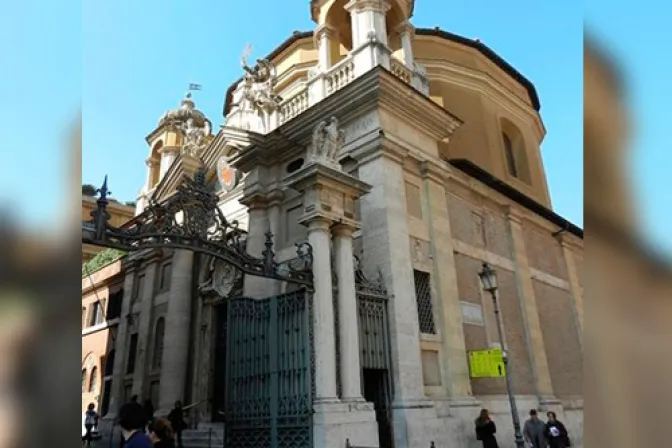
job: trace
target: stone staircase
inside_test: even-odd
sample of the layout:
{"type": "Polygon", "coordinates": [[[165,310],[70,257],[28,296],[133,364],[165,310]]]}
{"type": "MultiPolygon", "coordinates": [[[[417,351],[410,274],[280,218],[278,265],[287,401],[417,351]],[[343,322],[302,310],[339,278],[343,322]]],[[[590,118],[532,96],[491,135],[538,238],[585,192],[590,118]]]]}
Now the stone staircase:
{"type": "Polygon", "coordinates": [[[213,425],[201,424],[198,429],[189,429],[182,432],[182,439],[184,448],[224,448],[224,429],[223,425],[213,425]]]}

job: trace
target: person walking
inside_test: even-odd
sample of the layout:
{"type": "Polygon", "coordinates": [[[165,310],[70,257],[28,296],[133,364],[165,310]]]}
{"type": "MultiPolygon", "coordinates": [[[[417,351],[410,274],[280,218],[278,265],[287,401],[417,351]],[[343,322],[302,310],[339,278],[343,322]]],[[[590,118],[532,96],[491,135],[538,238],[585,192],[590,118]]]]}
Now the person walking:
{"type": "Polygon", "coordinates": [[[154,417],[154,407],[152,402],[151,399],[147,399],[144,404],[145,415],[146,421],[146,431],[149,433],[154,417]]]}
{"type": "Polygon", "coordinates": [[[87,446],[91,446],[91,442],[93,439],[93,430],[98,427],[99,416],[95,409],[95,403],[90,403],[87,407],[83,417],[83,424],[84,428],[82,439],[82,445],[86,444],[87,446]]]}
{"type": "Polygon", "coordinates": [[[547,448],[547,444],[545,434],[546,426],[544,422],[540,420],[536,409],[532,409],[529,413],[530,417],[524,424],[523,435],[526,442],[531,448],[547,448]]]}
{"type": "Polygon", "coordinates": [[[548,420],[545,426],[545,436],[548,442],[549,448],[564,448],[571,447],[571,443],[568,432],[564,424],[558,420],[555,412],[549,411],[547,414],[548,420]]]}
{"type": "Polygon", "coordinates": [[[490,417],[488,409],[481,409],[479,416],[475,421],[475,426],[476,438],[482,442],[483,448],[499,448],[495,435],[496,431],[496,426],[494,422],[490,417]]]}
{"type": "Polygon", "coordinates": [[[170,423],[165,419],[159,418],[152,424],[151,429],[150,436],[154,444],[154,448],[175,448],[175,443],[173,437],[173,432],[171,428],[170,423]]]}
{"type": "Polygon", "coordinates": [[[187,427],[186,423],[184,419],[184,410],[180,401],[176,401],[175,406],[170,412],[168,416],[168,420],[172,427],[174,434],[176,435],[177,445],[178,448],[183,448],[182,439],[182,431],[187,427]]]}
{"type": "Polygon", "coordinates": [[[146,423],[146,417],[144,407],[136,402],[131,402],[122,406],[119,412],[118,419],[121,430],[125,448],[153,448],[153,443],[149,436],[143,431],[146,423]]]}

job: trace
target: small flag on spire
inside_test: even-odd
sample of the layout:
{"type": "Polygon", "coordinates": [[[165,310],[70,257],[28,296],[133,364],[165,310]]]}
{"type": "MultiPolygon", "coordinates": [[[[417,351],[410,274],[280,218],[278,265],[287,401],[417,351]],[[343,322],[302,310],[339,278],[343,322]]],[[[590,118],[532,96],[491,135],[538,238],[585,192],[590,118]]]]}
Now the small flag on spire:
{"type": "Polygon", "coordinates": [[[192,91],[201,90],[202,86],[199,84],[194,83],[190,83],[189,86],[189,90],[192,91]]]}

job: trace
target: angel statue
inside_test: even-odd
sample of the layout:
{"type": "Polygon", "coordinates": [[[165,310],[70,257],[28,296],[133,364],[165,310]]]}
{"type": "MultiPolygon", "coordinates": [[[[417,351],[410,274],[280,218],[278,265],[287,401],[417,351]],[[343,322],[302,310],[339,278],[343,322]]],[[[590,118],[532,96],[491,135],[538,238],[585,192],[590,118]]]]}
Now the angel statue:
{"type": "Polygon", "coordinates": [[[315,162],[319,162],[334,166],[338,166],[337,157],[344,144],[345,136],[345,132],[339,128],[339,123],[337,117],[333,117],[328,121],[322,121],[316,127],[313,132],[311,160],[315,162]]]}
{"type": "Polygon", "coordinates": [[[273,63],[267,59],[257,59],[256,63],[253,68],[248,65],[247,60],[251,53],[252,47],[248,43],[241,57],[241,63],[242,67],[245,71],[244,80],[244,97],[250,101],[256,108],[260,108],[268,110],[273,110],[280,102],[281,98],[273,92],[277,81],[277,70],[273,63]]]}

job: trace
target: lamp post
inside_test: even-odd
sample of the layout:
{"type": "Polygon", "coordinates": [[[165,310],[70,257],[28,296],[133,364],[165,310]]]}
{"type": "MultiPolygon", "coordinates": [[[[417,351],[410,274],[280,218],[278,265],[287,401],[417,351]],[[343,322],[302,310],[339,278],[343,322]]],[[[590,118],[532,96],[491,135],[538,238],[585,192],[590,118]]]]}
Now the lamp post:
{"type": "Polygon", "coordinates": [[[510,375],[509,360],[503,333],[502,325],[497,297],[497,278],[496,273],[487,263],[483,263],[482,270],[478,273],[483,289],[491,294],[495,312],[500,343],[502,348],[502,355],[505,368],[505,376],[508,396],[511,411],[514,430],[515,442],[517,448],[525,448],[524,440],[521,431],[521,427],[510,375]]]}

